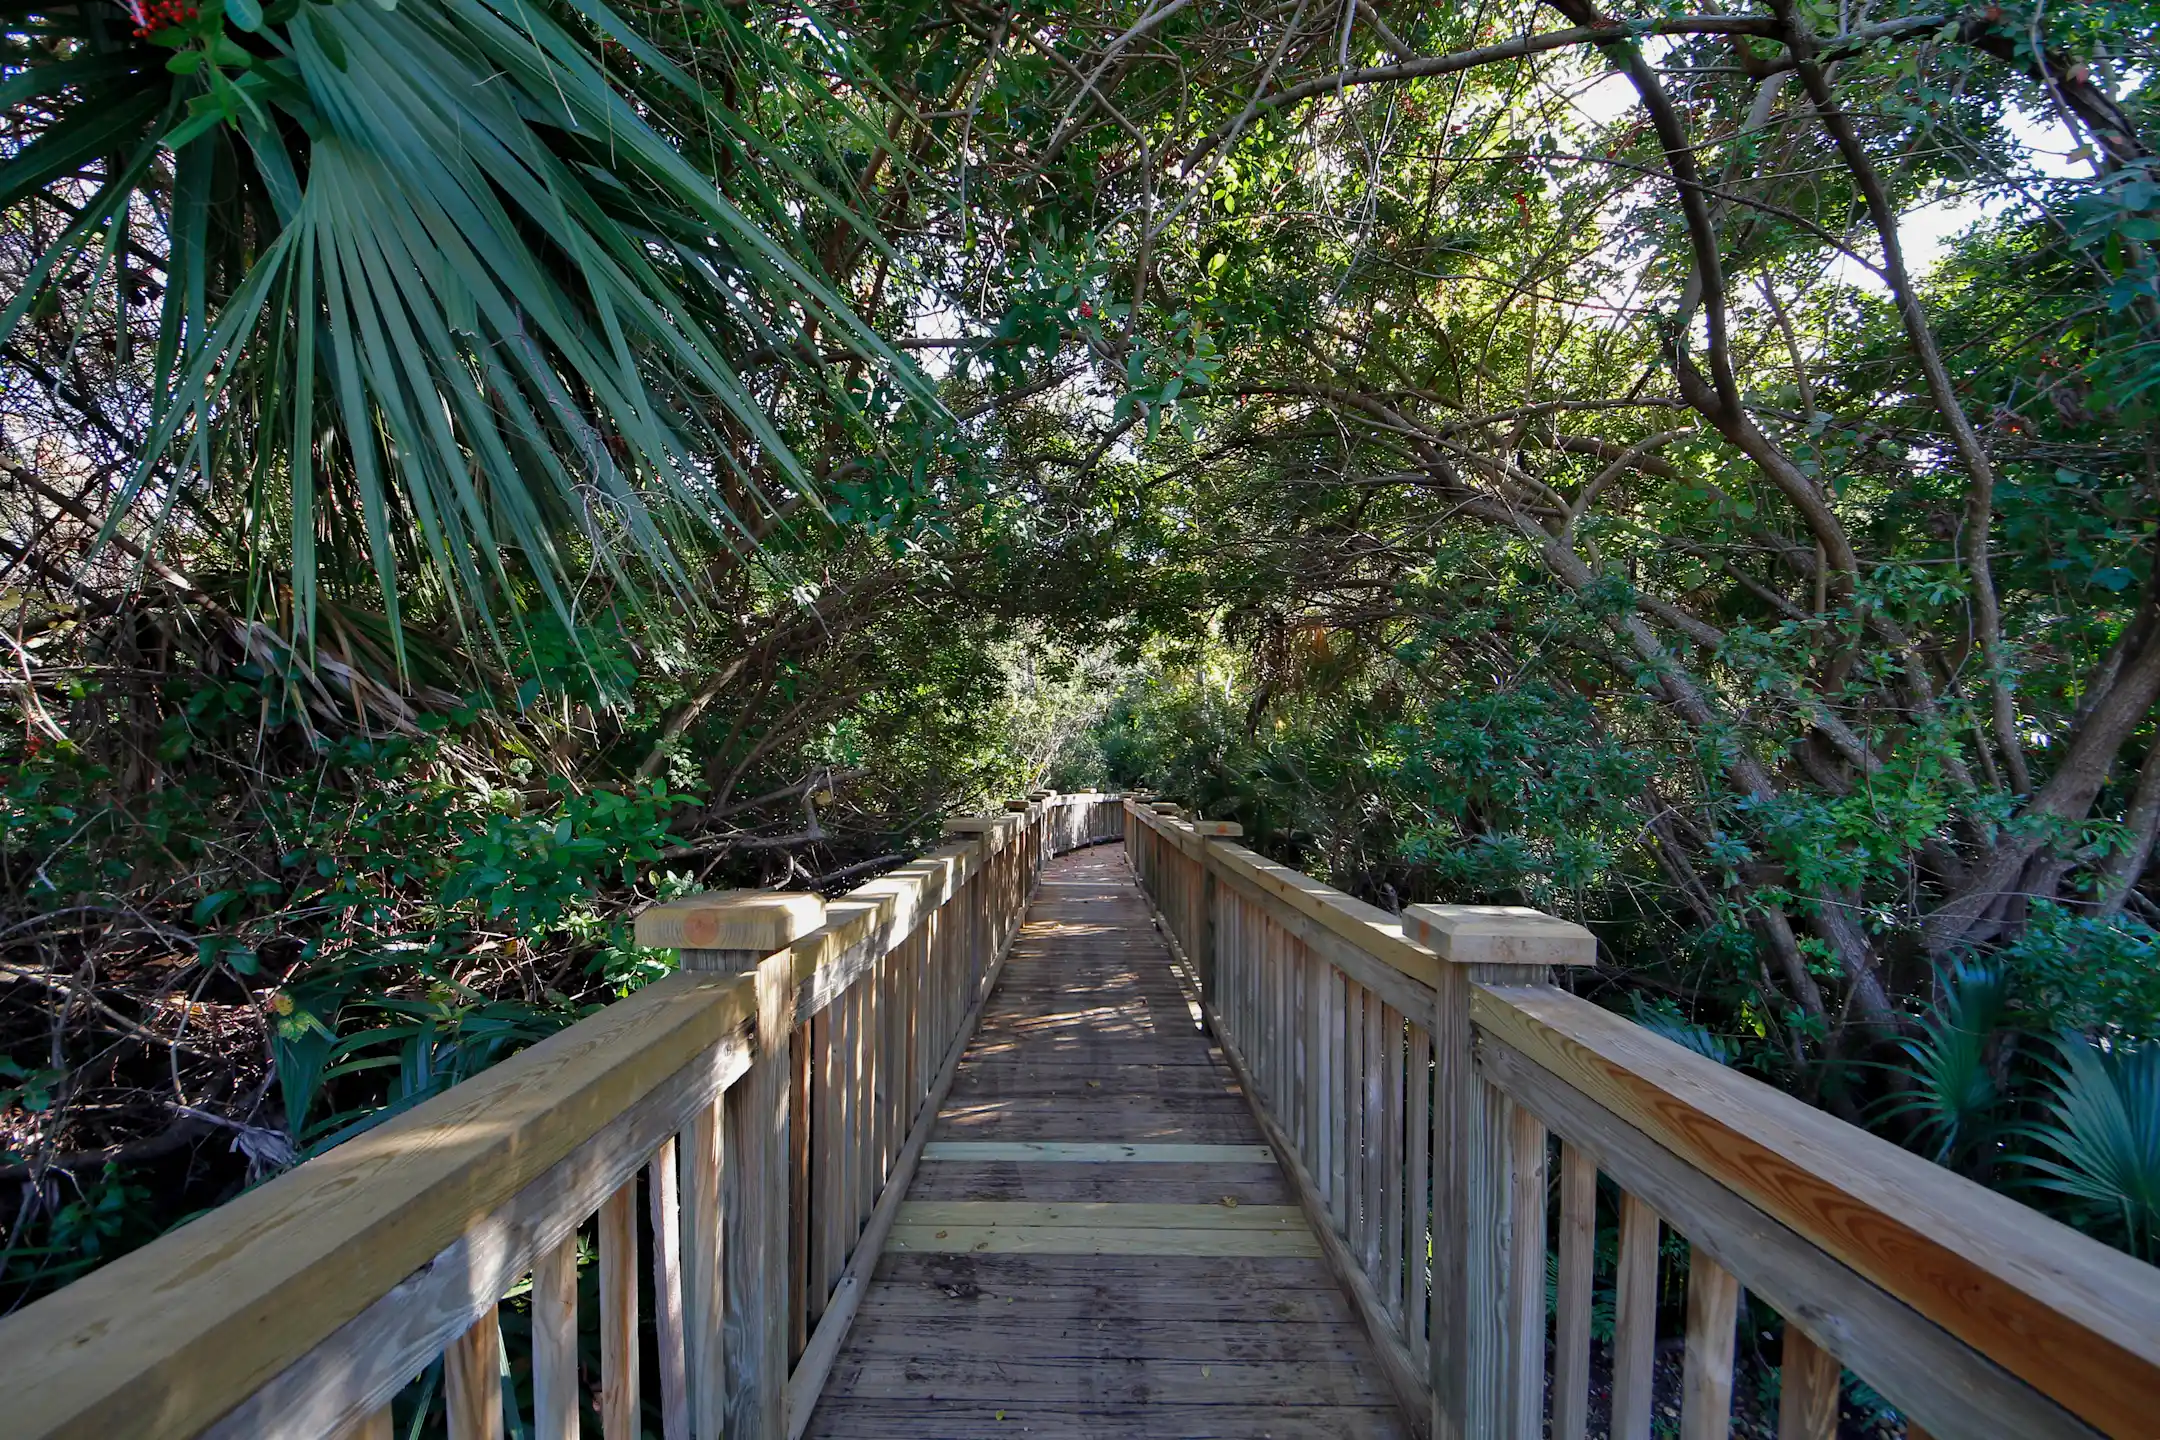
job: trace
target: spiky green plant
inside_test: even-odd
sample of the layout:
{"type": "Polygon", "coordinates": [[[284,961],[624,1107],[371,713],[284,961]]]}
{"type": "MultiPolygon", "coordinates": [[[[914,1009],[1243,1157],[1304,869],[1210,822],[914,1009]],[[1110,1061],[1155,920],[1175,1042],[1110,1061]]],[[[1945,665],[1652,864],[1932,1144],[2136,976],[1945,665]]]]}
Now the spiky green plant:
{"type": "Polygon", "coordinates": [[[1955,966],[1943,978],[1941,1003],[1919,1023],[1919,1034],[1899,1042],[1907,1061],[1901,1066],[1907,1087],[1887,1100],[1883,1114],[1909,1123],[1915,1145],[1937,1163],[1962,1170],[1984,1160],[2004,1130],[2003,1095],[1989,1050],[2009,1017],[2010,983],[2001,967],[1968,960],[1955,966]]]}
{"type": "Polygon", "coordinates": [[[782,138],[765,135],[599,0],[200,0],[98,0],[48,8],[7,0],[0,96],[14,141],[0,171],[0,215],[57,231],[0,317],[0,344],[32,317],[82,326],[82,306],[129,308],[144,285],[162,290],[136,473],[106,504],[110,532],[131,508],[186,527],[251,573],[249,604],[311,634],[326,578],[380,589],[397,643],[401,607],[424,595],[439,618],[492,628],[539,603],[571,617],[583,586],[635,597],[683,585],[691,552],[754,546],[753,521],[817,492],[798,445],[812,420],[874,445],[874,421],[905,405],[936,417],[930,383],[859,320],[819,261],[815,232],[869,227],[825,182],[862,119],[804,76],[786,46],[829,43],[817,29],[715,4],[684,7],[725,63],[743,67],[782,138]],[[851,387],[817,356],[837,346],[874,377],[851,387]]]}
{"type": "Polygon", "coordinates": [[[2090,1226],[2144,1260],[2160,1262],[2160,1043],[2103,1047],[2073,1034],[2057,1042],[2057,1058],[2049,1063],[2047,1117],[2027,1128],[2029,1136],[2045,1153],[2028,1157],[2026,1163],[2040,1175],[2035,1183],[2073,1200],[2090,1226]]]}

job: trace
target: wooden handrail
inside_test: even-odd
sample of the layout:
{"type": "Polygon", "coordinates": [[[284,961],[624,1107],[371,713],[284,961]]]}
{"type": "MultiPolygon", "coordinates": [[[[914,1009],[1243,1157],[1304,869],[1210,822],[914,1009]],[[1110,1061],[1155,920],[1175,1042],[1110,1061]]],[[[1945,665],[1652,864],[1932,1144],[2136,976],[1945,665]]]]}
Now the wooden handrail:
{"type": "MultiPolygon", "coordinates": [[[[1999,1194],[1557,988],[1479,987],[1471,1000],[1486,1068],[1501,1071],[1503,1090],[1522,1086],[1525,1065],[1539,1071],[1769,1216],[1971,1348],[2103,1431],[2116,1434],[2160,1431],[2160,1273],[1999,1194]]],[[[1616,1128],[1601,1118],[1582,1130],[1588,1147],[1616,1128]]]]}
{"type": "Polygon", "coordinates": [[[887,1224],[1045,858],[1062,849],[1123,833],[1118,798],[1085,794],[1030,800],[1021,811],[957,823],[955,841],[830,903],[794,896],[748,926],[716,919],[709,900],[657,915],[647,931],[690,946],[683,969],[0,1322],[0,1431],[12,1437],[386,1436],[390,1400],[440,1356],[452,1440],[501,1435],[499,1298],[531,1274],[537,1433],[553,1437],[576,1423],[577,1233],[599,1212],[604,1410],[612,1434],[635,1421],[641,1384],[658,1387],[670,1433],[708,1440],[797,1435],[854,1310],[847,1280],[873,1262],[887,1224]],[[641,1270],[651,1271],[660,1369],[642,1378],[636,1342],[641,1270]],[[638,1224],[641,1173],[650,1223],[638,1224]]]}
{"type": "MultiPolygon", "coordinates": [[[[663,979],[434,1098],[0,1321],[0,1387],[8,1396],[4,1429],[16,1436],[194,1436],[418,1272],[596,1136],[607,1132],[696,1061],[700,1074],[668,1095],[670,1112],[692,1108],[747,1070],[750,1050],[741,1030],[753,1004],[747,981],[678,974],[663,979]]],[[[458,1267],[480,1286],[488,1271],[477,1255],[458,1267]]],[[[460,1334],[471,1318],[452,1315],[447,1330],[460,1334]]]]}
{"type": "Polygon", "coordinates": [[[1659,1230],[1669,1225],[1691,1241],[1686,1435],[1723,1435],[1741,1286],[1787,1317],[1782,1436],[1826,1440],[1835,1433],[1838,1369],[1850,1368],[1935,1435],[2160,1435],[2160,1271],[1546,983],[1547,966],[1588,960],[1588,932],[1516,908],[1454,907],[1403,922],[1177,817],[1174,805],[1128,806],[1127,848],[1217,1037],[1232,1060],[1407,1408],[1438,1435],[1582,1437],[1586,1428],[1595,1178],[1602,1170],[1623,1191],[1612,1403],[1615,1436],[1649,1436],[1659,1230]],[[1546,1261],[1557,1254],[1561,1286],[1547,1405],[1546,1261]]]}

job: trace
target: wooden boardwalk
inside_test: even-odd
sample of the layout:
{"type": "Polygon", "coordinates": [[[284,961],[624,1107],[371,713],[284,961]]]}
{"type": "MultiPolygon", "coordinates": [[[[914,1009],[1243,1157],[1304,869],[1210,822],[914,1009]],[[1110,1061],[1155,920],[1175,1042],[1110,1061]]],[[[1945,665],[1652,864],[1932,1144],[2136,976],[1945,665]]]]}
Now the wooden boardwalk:
{"type": "Polygon", "coordinates": [[[1358,1321],[1331,1273],[1224,1060],[1203,1035],[1119,846],[1105,846],[1052,860],[954,1084],[853,1327],[807,1431],[830,1440],[894,1437],[1220,1437],[1224,1440],[1407,1436],[1358,1321]]]}

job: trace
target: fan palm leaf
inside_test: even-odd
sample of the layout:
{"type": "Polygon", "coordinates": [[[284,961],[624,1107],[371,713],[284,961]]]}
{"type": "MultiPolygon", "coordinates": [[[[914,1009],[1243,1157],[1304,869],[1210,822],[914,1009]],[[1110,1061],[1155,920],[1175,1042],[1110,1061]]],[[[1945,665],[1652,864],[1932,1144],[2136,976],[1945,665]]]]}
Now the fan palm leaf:
{"type": "MultiPolygon", "coordinates": [[[[797,448],[810,423],[852,422],[851,439],[874,447],[880,414],[902,406],[940,415],[930,382],[862,322],[820,264],[806,221],[850,225],[876,243],[863,218],[815,178],[841,161],[802,162],[796,150],[821,144],[816,125],[796,124],[782,141],[759,134],[595,0],[546,6],[494,0],[284,1],[266,15],[250,0],[212,0],[200,15],[133,28],[120,5],[94,3],[50,14],[10,6],[11,38],[36,42],[0,92],[23,140],[0,168],[0,210],[43,205],[70,217],[0,318],[1,341],[68,277],[127,306],[114,266],[147,221],[164,283],[139,467],[109,503],[107,528],[187,522],[251,566],[250,605],[288,611],[296,634],[311,634],[324,582],[372,576],[396,635],[411,598],[492,633],[538,602],[573,620],[587,586],[636,600],[657,587],[686,593],[684,554],[714,544],[750,553],[758,514],[817,491],[797,448]],[[866,394],[829,380],[815,353],[836,344],[872,366],[881,383],[866,394]],[[691,162],[669,123],[697,126],[693,152],[738,156],[735,198],[691,162]],[[783,357],[752,380],[731,357],[783,357]]],[[[715,18],[737,50],[763,43],[741,20],[715,18]]],[[[801,68],[774,61],[783,83],[809,84],[801,68]]],[[[834,106],[831,95],[806,94],[798,108],[834,106]]]]}
{"type": "Polygon", "coordinates": [[[2080,1203],[2104,1230],[2118,1230],[2132,1253],[2148,1260],[2160,1260],[2160,1043],[2103,1049],[2073,1034],[2058,1041],[2058,1059],[2049,1065],[2047,1117],[2027,1130],[2044,1152],[2025,1161],[2040,1175],[2036,1183],[2080,1203]]]}

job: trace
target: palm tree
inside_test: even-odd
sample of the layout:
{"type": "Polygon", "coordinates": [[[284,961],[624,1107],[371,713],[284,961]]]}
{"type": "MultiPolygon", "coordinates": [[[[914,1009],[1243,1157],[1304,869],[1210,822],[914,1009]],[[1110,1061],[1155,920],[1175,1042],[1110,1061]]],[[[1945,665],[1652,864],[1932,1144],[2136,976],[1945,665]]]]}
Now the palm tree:
{"type": "Polygon", "coordinates": [[[818,493],[800,438],[874,447],[873,421],[912,410],[918,426],[942,415],[929,382],[860,320],[818,258],[817,234],[855,232],[881,245],[852,200],[846,149],[869,121],[800,63],[805,48],[844,68],[843,42],[801,16],[788,26],[719,4],[676,11],[729,74],[723,87],[696,78],[600,0],[126,0],[33,5],[7,0],[0,204],[25,271],[0,320],[0,346],[17,358],[26,331],[67,352],[100,307],[118,322],[114,361],[138,383],[133,472],[95,503],[107,537],[185,532],[190,549],[242,576],[234,603],[305,645],[325,601],[378,591],[399,663],[411,617],[501,639],[537,608],[573,621],[603,591],[612,602],[692,593],[698,552],[756,553],[762,525],[818,493]],[[750,93],[784,133],[764,133],[721,95],[750,93]],[[155,305],[151,343],[130,354],[126,335],[155,305]]]}

